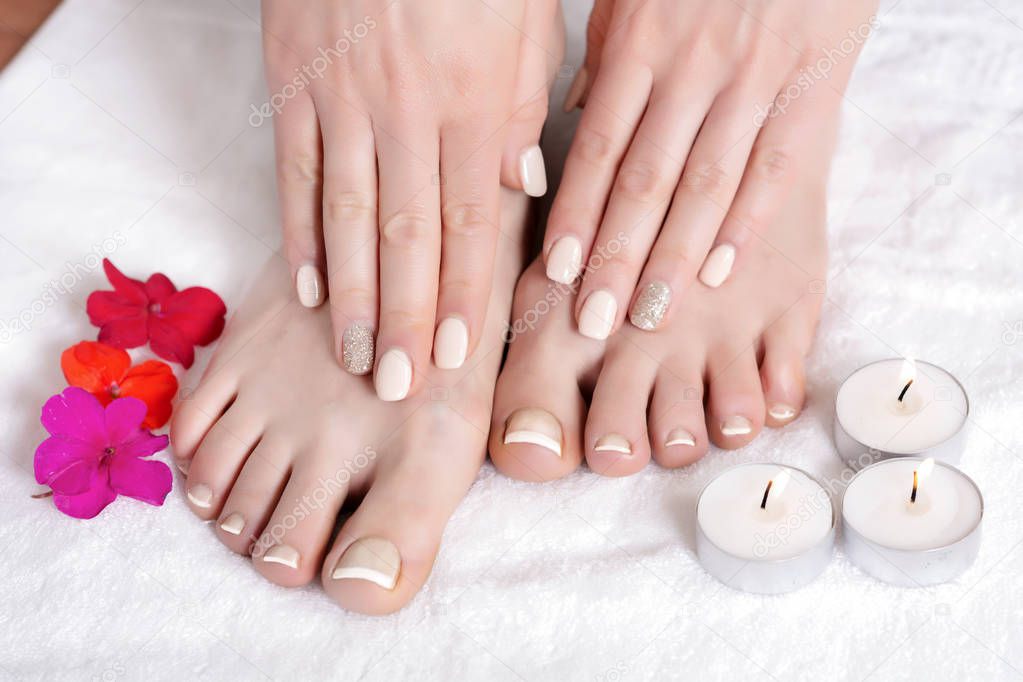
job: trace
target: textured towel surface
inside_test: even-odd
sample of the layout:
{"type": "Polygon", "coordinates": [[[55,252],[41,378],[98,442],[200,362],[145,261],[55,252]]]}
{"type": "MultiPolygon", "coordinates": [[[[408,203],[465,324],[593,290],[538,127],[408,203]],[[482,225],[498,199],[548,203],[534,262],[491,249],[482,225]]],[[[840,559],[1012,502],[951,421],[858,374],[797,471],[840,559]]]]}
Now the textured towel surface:
{"type": "MultiPolygon", "coordinates": [[[[129,273],[167,272],[176,283],[210,285],[235,308],[254,274],[278,245],[270,121],[253,128],[250,105],[263,103],[257,0],[68,0],[0,78],[0,376],[4,388],[0,408],[0,676],[13,679],[617,679],[692,677],[696,679],[1015,679],[1023,677],[1023,441],[1019,436],[1023,369],[1023,192],[1023,29],[1023,9],[1013,0],[904,0],[886,5],[848,94],[830,204],[831,262],[823,319],[808,369],[810,398],[806,412],[790,428],[764,434],[741,452],[713,452],[698,465],[672,472],[653,466],[629,479],[609,480],[584,471],[544,487],[515,483],[487,467],[449,524],[435,570],[421,595],[397,615],[374,619],[342,612],[315,586],[289,591],[264,582],[245,560],[228,552],[183,504],[179,480],[163,509],[121,499],[92,522],[61,517],[47,500],[33,500],[32,452],[43,436],[37,409],[61,385],[59,350],[94,333],[83,310],[87,293],[104,285],[97,258],[109,254],[129,273]],[[964,468],[984,490],[987,508],[982,549],[977,563],[954,583],[926,590],[895,589],[865,576],[839,552],[820,580],[798,592],[769,599],[732,592],[703,573],[694,557],[694,497],[705,481],[730,465],[745,460],[786,462],[827,478],[842,471],[830,438],[834,394],[841,377],[868,360],[903,353],[929,359],[960,376],[973,402],[964,468]]],[[[572,5],[569,63],[579,64],[586,7],[572,5]]],[[[552,148],[564,143],[569,118],[561,118],[549,135],[552,148]]]]}

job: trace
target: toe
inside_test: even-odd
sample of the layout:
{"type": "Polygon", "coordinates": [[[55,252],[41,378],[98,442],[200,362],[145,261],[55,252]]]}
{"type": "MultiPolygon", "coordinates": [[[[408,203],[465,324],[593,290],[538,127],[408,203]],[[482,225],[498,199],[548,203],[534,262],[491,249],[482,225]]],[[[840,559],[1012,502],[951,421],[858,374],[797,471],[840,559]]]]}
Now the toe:
{"type": "Polygon", "coordinates": [[[761,366],[761,376],[766,406],[766,423],[772,427],[780,427],[794,420],[801,411],[805,398],[804,359],[809,349],[814,329],[813,317],[806,316],[803,310],[797,307],[792,309],[770,327],[764,334],[764,356],[761,366]]]}
{"type": "Polygon", "coordinates": [[[187,467],[186,498],[193,511],[203,519],[211,519],[218,515],[222,504],[244,462],[259,440],[263,428],[254,411],[238,400],[209,429],[187,467]]]}
{"type": "Polygon", "coordinates": [[[706,420],[703,405],[702,355],[697,361],[695,352],[692,356],[677,357],[663,364],[656,380],[650,409],[648,426],[654,458],[660,465],[673,468],[687,465],[706,455],[709,445],[705,426],[706,420]]]}
{"type": "Polygon", "coordinates": [[[184,471],[189,467],[190,461],[205,436],[211,428],[224,413],[235,399],[238,385],[227,373],[222,372],[205,377],[200,383],[199,387],[191,392],[184,386],[179,393],[180,398],[174,410],[173,418],[170,424],[170,439],[176,464],[184,471]]]}
{"type": "Polygon", "coordinates": [[[277,438],[267,437],[262,440],[245,462],[222,506],[215,525],[217,535],[223,543],[237,553],[250,554],[256,550],[255,542],[262,534],[289,478],[290,456],[285,446],[277,438]]]}
{"type": "Polygon", "coordinates": [[[744,347],[724,346],[713,349],[708,358],[707,370],[710,396],[707,419],[707,431],[712,441],[721,448],[734,449],[747,444],[758,434],[763,425],[765,410],[754,345],[750,344],[744,347]]]}

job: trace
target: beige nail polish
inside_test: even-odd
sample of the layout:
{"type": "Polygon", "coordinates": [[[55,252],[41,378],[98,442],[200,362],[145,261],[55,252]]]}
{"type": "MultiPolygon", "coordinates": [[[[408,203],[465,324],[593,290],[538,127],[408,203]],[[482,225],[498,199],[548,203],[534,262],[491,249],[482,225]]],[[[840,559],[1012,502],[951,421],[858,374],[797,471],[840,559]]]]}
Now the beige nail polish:
{"type": "Polygon", "coordinates": [[[598,290],[591,293],[587,298],[580,312],[578,326],[579,332],[584,336],[602,341],[608,337],[614,325],[618,306],[614,296],[607,290],[598,290]]]}
{"type": "Polygon", "coordinates": [[[298,269],[296,276],[296,287],[299,300],[304,307],[317,307],[323,302],[325,294],[325,289],[322,277],[318,268],[315,265],[305,264],[298,269]]]}
{"type": "Polygon", "coordinates": [[[630,320],[633,325],[641,329],[650,331],[656,329],[662,321],[671,301],[671,289],[664,281],[655,281],[647,284],[638,296],[630,312],[630,320]]]}
{"type": "Polygon", "coordinates": [[[721,433],[726,436],[731,436],[746,435],[752,432],[752,424],[750,420],[742,416],[732,416],[725,419],[721,425],[721,433]]]}
{"type": "Polygon", "coordinates": [[[578,239],[567,235],[557,240],[552,247],[547,257],[546,276],[553,281],[565,284],[570,284],[576,280],[580,274],[582,262],[582,248],[578,239]]]}
{"type": "Polygon", "coordinates": [[[577,107],[588,83],[588,71],[584,65],[577,72],[567,92],[563,105],[563,109],[564,113],[569,113],[577,107]]]}
{"type": "Polygon", "coordinates": [[[397,582],[401,567],[401,556],[396,546],[386,539],[375,537],[359,538],[348,547],[339,559],[331,574],[332,579],[359,579],[369,581],[387,590],[393,589],[397,582]]]}
{"type": "Polygon", "coordinates": [[[669,447],[681,445],[690,446],[695,446],[695,439],[690,432],[682,428],[676,428],[669,432],[665,443],[665,447],[669,447]]]}
{"type": "Polygon", "coordinates": [[[287,566],[293,569],[297,569],[299,565],[300,555],[296,549],[288,545],[281,544],[275,545],[266,551],[261,559],[267,563],[275,563],[287,566]]]}
{"type": "Polygon", "coordinates": [[[699,279],[708,287],[715,288],[721,285],[727,278],[732,268],[736,255],[735,247],[727,243],[722,243],[715,247],[708,255],[699,274],[699,279]]]}
{"type": "Polygon", "coordinates": [[[220,528],[225,532],[236,536],[240,535],[245,525],[244,517],[239,513],[235,512],[227,516],[220,524],[220,528]]]}
{"type": "Polygon", "coordinates": [[[469,338],[467,325],[461,320],[452,316],[443,320],[436,330],[434,342],[434,360],[437,367],[441,369],[456,369],[462,366],[465,361],[468,349],[469,338]]]}
{"type": "Polygon", "coordinates": [[[562,453],[562,429],[559,421],[551,414],[545,410],[534,408],[522,408],[511,414],[507,419],[503,443],[508,444],[523,443],[537,445],[553,452],[560,457],[562,453]]]}
{"type": "Polygon", "coordinates": [[[778,421],[787,421],[792,419],[796,414],[796,409],[790,406],[779,403],[771,406],[767,413],[773,418],[778,421]]]}
{"type": "Polygon", "coordinates": [[[406,397],[410,388],[412,377],[412,362],[406,353],[398,349],[390,349],[382,356],[378,365],[374,379],[374,384],[378,397],[384,401],[399,401],[406,397]]]}
{"type": "Polygon", "coordinates": [[[188,499],[196,506],[202,508],[210,508],[212,501],[213,493],[210,487],[204,484],[198,484],[188,489],[187,494],[188,499]]]}
{"type": "Polygon", "coordinates": [[[545,195],[547,188],[547,180],[544,160],[542,152],[538,145],[532,145],[521,152],[519,162],[520,181],[526,194],[533,197],[539,197],[545,195]]]}
{"type": "Polygon", "coordinates": [[[594,447],[594,452],[606,452],[604,451],[617,452],[623,454],[631,454],[631,445],[627,438],[619,434],[607,434],[598,439],[594,447]]]}
{"type": "Polygon", "coordinates": [[[371,371],[374,361],[375,341],[372,328],[362,324],[352,324],[346,328],[342,336],[342,362],[347,371],[354,375],[364,375],[371,371]]]}

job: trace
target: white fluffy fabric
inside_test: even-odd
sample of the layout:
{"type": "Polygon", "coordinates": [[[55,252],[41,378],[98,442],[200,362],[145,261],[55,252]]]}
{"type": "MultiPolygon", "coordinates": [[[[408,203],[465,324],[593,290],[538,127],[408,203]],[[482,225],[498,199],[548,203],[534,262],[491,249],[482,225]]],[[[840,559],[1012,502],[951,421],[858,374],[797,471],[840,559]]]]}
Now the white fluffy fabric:
{"type": "MultiPolygon", "coordinates": [[[[0,676],[12,679],[665,679],[1018,679],[1023,673],[1023,542],[1020,406],[1023,371],[1023,295],[1021,291],[1023,179],[1023,9],[1014,0],[903,0],[886,4],[850,87],[830,196],[831,263],[822,323],[808,368],[809,400],[805,413],[789,428],[766,432],[740,452],[713,451],[699,464],[674,472],[652,465],[631,479],[606,479],[584,470],[552,485],[517,484],[487,466],[449,524],[432,577],[411,605],[396,615],[376,619],[343,612],[316,585],[289,591],[264,581],[245,559],[228,552],[183,504],[179,481],[162,509],[122,498],[91,522],[68,519],[35,494],[31,457],[44,434],[37,417],[43,400],[64,386],[57,359],[62,348],[95,334],[83,310],[88,292],[106,285],[95,256],[106,252],[129,274],[165,271],[176,283],[209,285],[236,308],[252,277],[279,244],[273,175],[271,122],[250,126],[250,105],[264,103],[257,0],[67,0],[0,77],[0,375],[4,386],[0,406],[0,676]],[[847,561],[840,549],[817,582],[787,596],[757,597],[726,589],[702,571],[694,554],[694,495],[722,469],[742,461],[784,461],[826,478],[842,471],[830,437],[835,390],[842,377],[864,362],[901,353],[925,358],[955,372],[969,391],[973,410],[963,467],[981,486],[987,502],[983,544],[977,563],[956,581],[930,589],[899,589],[876,582],[847,561]]],[[[580,64],[586,6],[571,4],[569,63],[580,64]]],[[[571,117],[556,116],[549,134],[552,149],[563,144],[571,117]]],[[[554,95],[558,104],[569,79],[562,78],[554,95]]],[[[194,386],[199,366],[182,380],[194,386]]]]}

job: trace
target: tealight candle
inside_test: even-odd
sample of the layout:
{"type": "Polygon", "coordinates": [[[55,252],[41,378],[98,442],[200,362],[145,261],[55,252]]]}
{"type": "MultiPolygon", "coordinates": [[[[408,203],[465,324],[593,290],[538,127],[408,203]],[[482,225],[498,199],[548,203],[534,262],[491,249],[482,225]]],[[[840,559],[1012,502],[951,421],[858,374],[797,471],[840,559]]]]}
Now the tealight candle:
{"type": "Polygon", "coordinates": [[[954,463],[959,461],[969,410],[968,398],[962,386],[950,373],[930,363],[898,358],[878,361],[860,368],[845,380],[838,391],[835,410],[834,435],[839,454],[853,468],[858,469],[876,461],[898,456],[917,455],[954,463]]]}
{"type": "Polygon", "coordinates": [[[885,582],[908,587],[938,584],[953,579],[972,564],[980,547],[983,498],[975,483],[955,467],[929,458],[898,458],[881,461],[865,468],[852,479],[843,497],[843,532],[845,553],[864,571],[885,582]]]}
{"type": "Polygon", "coordinates": [[[835,512],[829,496],[823,487],[802,470],[782,465],[751,463],[730,468],[708,483],[700,493],[697,503],[697,555],[705,570],[730,587],[744,591],[769,594],[791,591],[812,581],[825,569],[832,555],[835,535],[835,512]]]}

